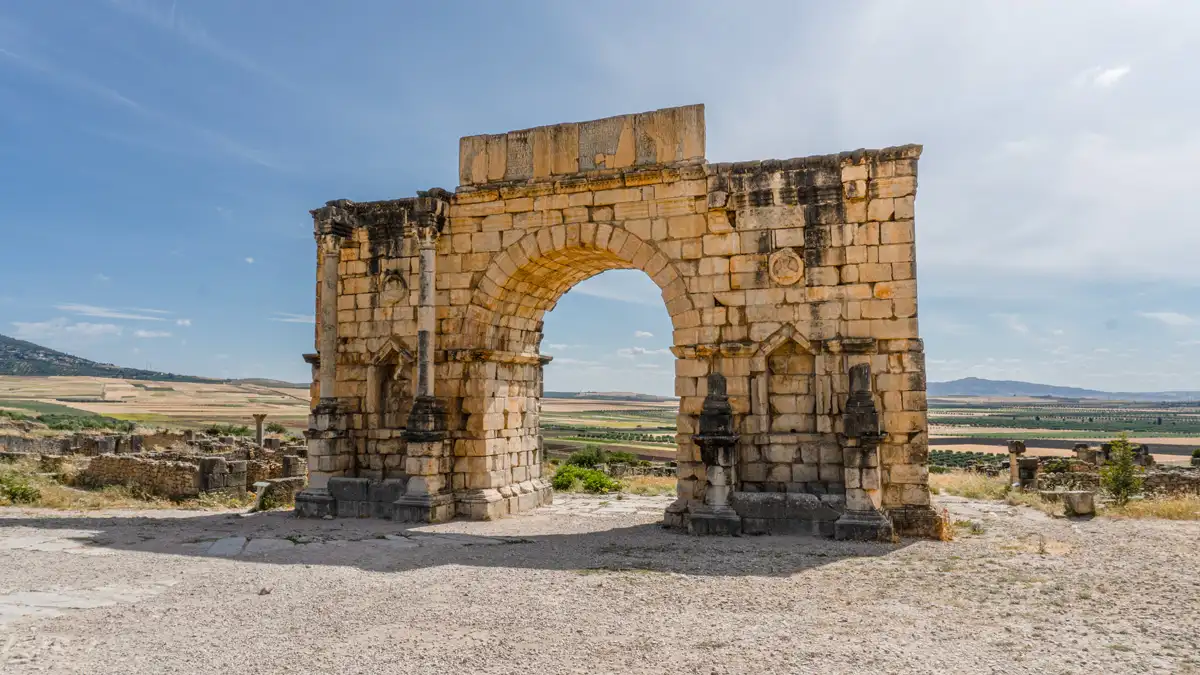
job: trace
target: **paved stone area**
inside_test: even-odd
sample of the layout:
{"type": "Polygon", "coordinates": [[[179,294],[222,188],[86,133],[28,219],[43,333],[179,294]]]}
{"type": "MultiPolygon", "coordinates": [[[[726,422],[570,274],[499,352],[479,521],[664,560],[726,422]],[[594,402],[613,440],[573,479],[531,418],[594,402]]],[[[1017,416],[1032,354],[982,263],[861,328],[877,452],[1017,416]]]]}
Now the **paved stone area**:
{"type": "Polygon", "coordinates": [[[165,511],[61,512],[0,508],[0,672],[105,673],[297,673],[648,673],[881,672],[1053,673],[1196,672],[1200,665],[1200,584],[1196,584],[1200,523],[1052,519],[1029,509],[955,499],[940,502],[962,526],[955,542],[850,543],[799,537],[696,538],[674,533],[657,525],[668,498],[559,496],[552,507],[500,521],[411,526],[380,520],[302,520],[283,512],[259,514],[165,511]]]}

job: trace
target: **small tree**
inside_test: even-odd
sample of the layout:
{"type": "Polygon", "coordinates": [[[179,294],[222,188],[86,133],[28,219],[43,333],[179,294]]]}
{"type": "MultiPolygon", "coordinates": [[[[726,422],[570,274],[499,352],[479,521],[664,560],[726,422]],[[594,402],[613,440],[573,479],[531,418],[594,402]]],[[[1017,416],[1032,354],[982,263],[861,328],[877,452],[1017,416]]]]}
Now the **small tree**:
{"type": "Polygon", "coordinates": [[[1117,438],[1112,441],[1110,454],[1108,462],[1101,468],[1101,484],[1119,506],[1127,503],[1131,497],[1141,491],[1143,482],[1142,475],[1142,468],[1134,464],[1134,452],[1126,433],[1122,432],[1117,438]]]}

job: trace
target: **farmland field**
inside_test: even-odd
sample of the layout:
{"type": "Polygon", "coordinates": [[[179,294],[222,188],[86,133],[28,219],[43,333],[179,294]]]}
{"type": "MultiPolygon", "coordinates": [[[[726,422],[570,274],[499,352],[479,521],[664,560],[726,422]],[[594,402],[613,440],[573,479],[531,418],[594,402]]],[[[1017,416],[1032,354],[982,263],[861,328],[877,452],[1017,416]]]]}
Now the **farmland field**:
{"type": "Polygon", "coordinates": [[[29,414],[95,414],[150,426],[158,425],[182,428],[198,428],[213,423],[249,423],[253,413],[266,413],[269,420],[279,422],[293,430],[303,429],[307,424],[309,393],[307,389],[271,388],[256,385],[137,381],[92,377],[30,377],[0,376],[0,409],[29,414]]]}

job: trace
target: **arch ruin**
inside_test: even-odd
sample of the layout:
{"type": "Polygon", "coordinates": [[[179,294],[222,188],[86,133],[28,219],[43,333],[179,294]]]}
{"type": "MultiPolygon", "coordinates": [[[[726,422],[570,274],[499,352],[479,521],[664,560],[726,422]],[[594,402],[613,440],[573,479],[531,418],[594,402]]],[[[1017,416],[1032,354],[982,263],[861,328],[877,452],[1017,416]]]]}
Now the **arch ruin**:
{"type": "Polygon", "coordinates": [[[924,355],[917,328],[914,230],[918,145],[795,159],[713,164],[705,160],[704,109],[700,105],[461,139],[459,188],[381,202],[332,201],[312,212],[317,243],[317,356],[313,357],[316,397],[308,433],[310,485],[297,499],[298,515],[375,516],[430,523],[458,516],[485,520],[527,511],[550,501],[539,435],[543,367],[551,358],[540,354],[543,317],[572,285],[609,269],[640,269],[656,283],[671,319],[679,410],[677,499],[666,511],[664,524],[702,533],[809,532],[856,539],[928,533],[937,521],[929,503],[924,355]]]}

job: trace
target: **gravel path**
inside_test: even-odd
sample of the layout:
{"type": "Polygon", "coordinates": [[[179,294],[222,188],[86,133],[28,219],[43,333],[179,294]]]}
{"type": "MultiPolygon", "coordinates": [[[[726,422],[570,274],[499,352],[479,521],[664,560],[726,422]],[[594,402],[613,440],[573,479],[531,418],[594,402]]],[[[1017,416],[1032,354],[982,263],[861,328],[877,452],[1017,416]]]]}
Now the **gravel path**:
{"type": "Polygon", "coordinates": [[[142,673],[694,673],[825,673],[894,672],[1047,673],[1200,672],[1200,523],[1052,519],[1030,509],[944,498],[953,518],[976,523],[951,543],[909,541],[896,545],[854,544],[792,537],[692,538],[656,526],[667,499],[644,497],[598,499],[556,495],[556,505],[531,515],[498,521],[407,527],[386,521],[298,520],[283,512],[251,515],[163,511],[75,513],[0,508],[0,672],[142,673]]]}

